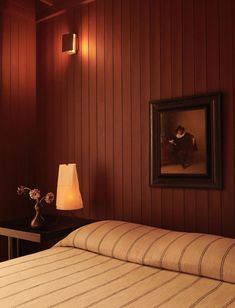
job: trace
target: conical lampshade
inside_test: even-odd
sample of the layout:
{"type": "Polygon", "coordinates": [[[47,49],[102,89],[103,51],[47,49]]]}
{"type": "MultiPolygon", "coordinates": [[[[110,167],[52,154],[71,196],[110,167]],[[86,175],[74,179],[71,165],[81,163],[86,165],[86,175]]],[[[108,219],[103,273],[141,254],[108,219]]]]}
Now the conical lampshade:
{"type": "Polygon", "coordinates": [[[56,208],[60,210],[72,210],[79,209],[83,208],[83,203],[79,187],[79,183],[77,174],[76,165],[77,164],[63,164],[59,165],[59,171],[58,178],[57,189],[56,208]]]}

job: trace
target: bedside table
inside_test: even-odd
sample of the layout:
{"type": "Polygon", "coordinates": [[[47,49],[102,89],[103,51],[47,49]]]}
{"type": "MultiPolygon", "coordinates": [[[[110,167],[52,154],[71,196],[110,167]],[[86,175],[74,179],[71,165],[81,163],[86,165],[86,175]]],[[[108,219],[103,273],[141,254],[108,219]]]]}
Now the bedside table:
{"type": "Polygon", "coordinates": [[[61,216],[45,216],[45,219],[49,224],[40,229],[32,229],[30,225],[31,219],[22,219],[4,222],[0,222],[0,235],[8,237],[8,260],[20,256],[20,240],[24,240],[41,244],[48,242],[53,240],[58,241],[67,235],[74,230],[89,223],[94,221],[82,218],[77,218],[61,216]]]}

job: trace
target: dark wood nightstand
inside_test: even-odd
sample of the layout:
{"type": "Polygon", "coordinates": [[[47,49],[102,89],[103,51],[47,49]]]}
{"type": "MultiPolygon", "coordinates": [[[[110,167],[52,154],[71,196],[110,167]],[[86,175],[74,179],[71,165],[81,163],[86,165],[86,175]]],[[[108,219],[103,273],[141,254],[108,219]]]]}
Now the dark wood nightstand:
{"type": "Polygon", "coordinates": [[[8,259],[20,256],[20,240],[24,240],[41,244],[54,240],[54,242],[58,241],[67,235],[74,230],[89,223],[94,222],[91,220],[81,218],[77,218],[61,216],[46,216],[47,225],[41,229],[37,230],[31,228],[30,223],[31,219],[22,219],[4,222],[0,222],[0,235],[8,237],[8,259]]]}

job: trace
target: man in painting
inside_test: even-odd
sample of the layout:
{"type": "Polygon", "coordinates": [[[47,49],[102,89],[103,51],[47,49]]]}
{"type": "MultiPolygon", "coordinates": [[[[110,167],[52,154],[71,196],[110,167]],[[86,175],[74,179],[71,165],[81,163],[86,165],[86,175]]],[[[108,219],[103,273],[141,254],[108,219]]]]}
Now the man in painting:
{"type": "Polygon", "coordinates": [[[172,154],[173,158],[177,161],[177,163],[181,164],[184,169],[190,166],[193,162],[193,152],[197,150],[196,140],[195,140],[194,136],[189,133],[185,131],[185,128],[179,125],[176,129],[176,131],[175,136],[168,142],[171,144],[172,148],[172,154]]]}

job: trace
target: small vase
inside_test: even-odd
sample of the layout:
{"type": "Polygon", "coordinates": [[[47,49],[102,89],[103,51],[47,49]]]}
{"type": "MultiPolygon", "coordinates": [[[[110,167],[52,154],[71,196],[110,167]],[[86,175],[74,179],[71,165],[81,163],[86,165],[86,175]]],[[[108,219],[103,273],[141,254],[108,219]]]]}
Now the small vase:
{"type": "Polygon", "coordinates": [[[45,223],[45,219],[43,217],[41,213],[42,211],[42,206],[39,202],[38,200],[37,203],[35,205],[35,212],[36,212],[35,216],[32,220],[31,223],[31,227],[34,228],[34,229],[43,227],[45,223]]]}

